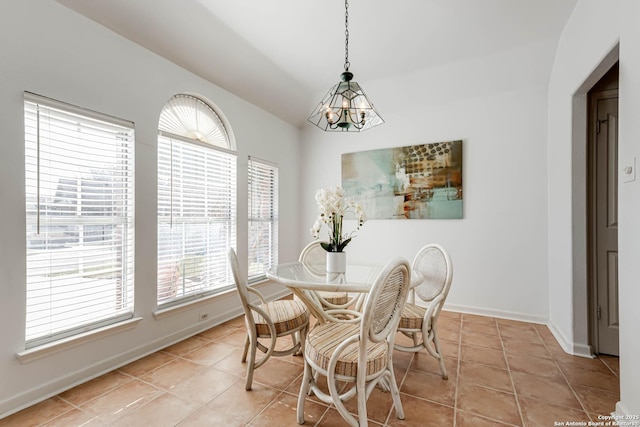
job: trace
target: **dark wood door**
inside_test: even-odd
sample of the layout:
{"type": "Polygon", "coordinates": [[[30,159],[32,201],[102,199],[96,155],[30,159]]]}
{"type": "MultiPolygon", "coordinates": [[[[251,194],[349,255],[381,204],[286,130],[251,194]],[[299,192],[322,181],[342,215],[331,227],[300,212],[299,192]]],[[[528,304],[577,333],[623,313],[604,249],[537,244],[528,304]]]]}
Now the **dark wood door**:
{"type": "Polygon", "coordinates": [[[594,311],[596,328],[595,335],[597,341],[594,346],[597,352],[617,356],[619,351],[618,273],[618,89],[591,93],[592,116],[594,128],[592,146],[591,178],[592,186],[591,191],[592,197],[591,212],[592,234],[591,241],[592,279],[595,283],[595,298],[594,311]]]}

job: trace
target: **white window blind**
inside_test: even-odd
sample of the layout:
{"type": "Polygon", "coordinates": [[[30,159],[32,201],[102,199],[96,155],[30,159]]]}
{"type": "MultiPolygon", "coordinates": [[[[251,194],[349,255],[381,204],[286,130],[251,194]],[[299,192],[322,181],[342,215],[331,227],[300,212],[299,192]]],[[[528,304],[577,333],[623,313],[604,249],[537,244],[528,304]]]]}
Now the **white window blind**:
{"type": "Polygon", "coordinates": [[[185,94],[179,94],[174,96],[164,105],[159,122],[159,129],[164,132],[193,140],[204,142],[226,149],[230,149],[229,137],[222,121],[213,108],[202,100],[194,96],[185,94]]]}
{"type": "Polygon", "coordinates": [[[177,136],[170,137],[160,134],[158,142],[158,305],[167,305],[190,298],[195,298],[230,288],[233,282],[227,259],[227,250],[236,245],[236,154],[206,143],[183,139],[177,136]]]}
{"type": "Polygon", "coordinates": [[[253,282],[263,279],[266,271],[277,264],[278,256],[278,167],[268,162],[250,157],[248,164],[249,210],[248,214],[249,222],[249,245],[248,252],[249,258],[248,281],[253,282]]]}
{"type": "Polygon", "coordinates": [[[25,173],[27,246],[26,263],[26,349],[133,317],[134,177],[134,136],[133,123],[25,92],[24,112],[25,118],[25,173]]]}

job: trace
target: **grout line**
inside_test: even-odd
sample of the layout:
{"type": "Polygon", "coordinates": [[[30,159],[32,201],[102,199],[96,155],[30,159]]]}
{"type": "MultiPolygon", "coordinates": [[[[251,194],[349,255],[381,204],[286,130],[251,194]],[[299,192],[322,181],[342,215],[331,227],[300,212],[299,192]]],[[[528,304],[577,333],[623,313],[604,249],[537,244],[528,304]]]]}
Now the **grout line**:
{"type": "Polygon", "coordinates": [[[559,364],[555,358],[553,360],[560,372],[563,378],[576,399],[580,405],[583,411],[587,416],[591,421],[591,418],[584,404],[572,385],[561,368],[559,364]]]}
{"type": "Polygon", "coordinates": [[[250,426],[252,422],[256,420],[261,414],[275,402],[276,402],[281,395],[286,392],[278,389],[274,389],[280,392],[276,394],[274,398],[267,403],[250,419],[246,422],[246,426],[250,426]]]}
{"type": "MultiPolygon", "coordinates": [[[[71,405],[76,409],[89,415],[94,415],[85,410],[82,406],[94,401],[114,391],[138,378],[121,372],[117,368],[115,370],[108,372],[70,389],[53,396],[71,405]],[[95,396],[85,401],[80,404],[76,404],[61,396],[67,391],[72,390],[87,384],[92,381],[112,373],[122,375],[128,378],[128,380],[122,383],[102,391],[95,396]]],[[[54,416],[41,424],[44,425],[70,411],[66,411],[54,416]]]]}
{"type": "Polygon", "coordinates": [[[524,421],[524,416],[518,395],[515,385],[509,362],[501,330],[496,319],[496,327],[498,331],[498,336],[500,340],[501,346],[507,369],[512,386],[517,408],[519,413],[522,426],[526,426],[525,419],[524,421]]]}
{"type": "MultiPolygon", "coordinates": [[[[397,384],[399,395],[401,392],[402,386],[403,386],[410,371],[414,360],[417,353],[413,352],[412,351],[410,359],[408,363],[407,368],[399,384],[397,384]]],[[[395,407],[394,407],[393,400],[388,414],[383,423],[384,426],[388,426],[393,412],[395,407]]],[[[392,349],[392,351],[397,351],[399,350],[392,349]]],[[[395,374],[395,367],[394,372],[395,374]]],[[[404,404],[403,407],[404,410],[404,404]]],[[[398,333],[400,332],[395,332],[398,333]]]]}
{"type": "Polygon", "coordinates": [[[71,408],[54,415],[52,417],[45,420],[36,425],[39,427],[44,426],[59,418],[68,413],[74,410],[77,410],[88,415],[93,416],[93,418],[89,421],[92,421],[98,417],[86,411],[78,405],[75,404],[63,398],[59,394],[52,397],[52,398],[57,398],[70,405],[71,405],[71,408]]]}
{"type": "Polygon", "coordinates": [[[596,358],[600,360],[611,372],[615,377],[619,379],[619,376],[617,372],[613,370],[606,361],[598,355],[596,355],[596,358]]]}
{"type": "Polygon", "coordinates": [[[412,398],[412,399],[419,400],[435,404],[436,405],[445,407],[450,408],[455,410],[455,408],[453,405],[445,403],[431,399],[424,397],[419,396],[403,392],[400,393],[404,395],[405,395],[412,398]]]}
{"type": "MultiPolygon", "coordinates": [[[[325,410],[314,425],[314,427],[319,426],[321,426],[321,423],[322,421],[329,412],[331,406],[327,406],[325,410]]],[[[296,418],[297,416],[297,411],[296,413],[296,418]]]]}
{"type": "Polygon", "coordinates": [[[580,398],[574,389],[574,388],[568,379],[561,367],[558,361],[554,355],[550,350],[547,344],[542,337],[536,328],[536,332],[543,342],[543,344],[551,356],[553,361],[569,388],[580,405],[583,411],[590,421],[591,417],[585,406],[580,398]]]}
{"type": "Polygon", "coordinates": [[[483,419],[496,425],[503,426],[521,427],[523,426],[518,426],[510,423],[503,420],[500,420],[483,415],[473,412],[464,410],[460,410],[458,411],[470,414],[475,417],[483,419]]]}

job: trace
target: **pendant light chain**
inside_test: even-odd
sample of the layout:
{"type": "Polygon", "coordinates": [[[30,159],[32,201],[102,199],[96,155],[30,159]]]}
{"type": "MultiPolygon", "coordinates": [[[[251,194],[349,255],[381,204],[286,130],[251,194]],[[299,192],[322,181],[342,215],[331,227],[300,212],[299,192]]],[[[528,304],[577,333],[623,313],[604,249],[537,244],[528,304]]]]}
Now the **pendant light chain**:
{"type": "Polygon", "coordinates": [[[348,0],[345,0],[345,54],[345,62],[344,67],[346,72],[347,70],[348,72],[350,64],[348,58],[349,33],[348,24],[348,16],[349,18],[348,9],[349,5],[348,4],[348,0]]]}

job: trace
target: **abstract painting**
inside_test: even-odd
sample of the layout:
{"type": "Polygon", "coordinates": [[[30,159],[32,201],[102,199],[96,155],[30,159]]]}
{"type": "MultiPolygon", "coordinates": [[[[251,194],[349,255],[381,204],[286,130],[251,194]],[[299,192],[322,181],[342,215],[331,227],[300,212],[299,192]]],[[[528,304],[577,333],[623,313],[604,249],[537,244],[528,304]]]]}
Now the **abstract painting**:
{"type": "Polygon", "coordinates": [[[342,154],[342,185],[346,196],[362,205],[368,219],[459,219],[463,218],[462,163],[462,140],[458,140],[342,154]]]}

